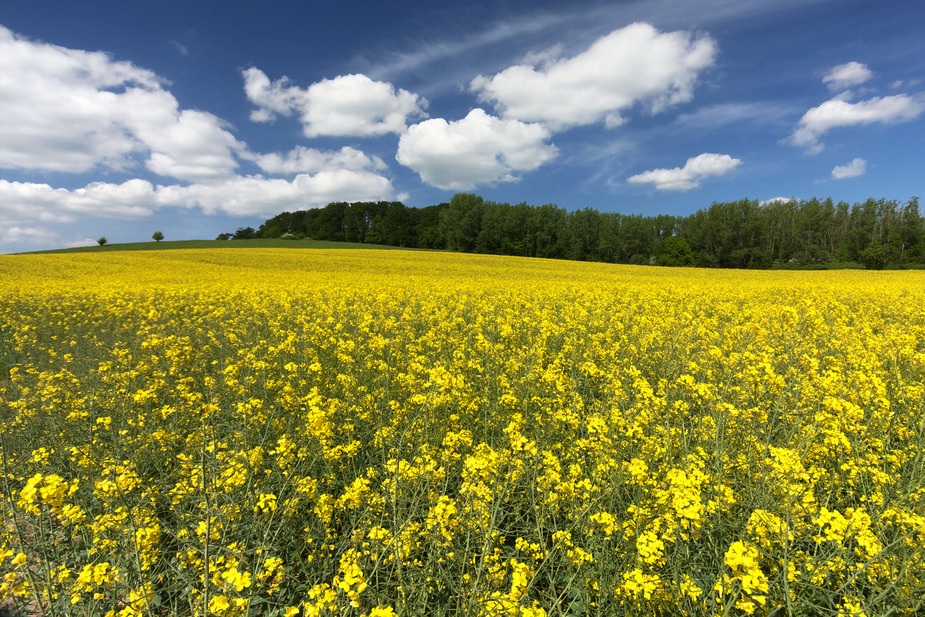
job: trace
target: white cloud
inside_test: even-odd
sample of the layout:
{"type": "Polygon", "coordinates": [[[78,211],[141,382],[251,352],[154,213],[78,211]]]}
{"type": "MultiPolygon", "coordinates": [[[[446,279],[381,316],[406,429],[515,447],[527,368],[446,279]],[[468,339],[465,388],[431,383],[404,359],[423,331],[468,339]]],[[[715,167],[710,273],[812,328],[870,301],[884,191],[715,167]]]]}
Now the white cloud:
{"type": "Polygon", "coordinates": [[[151,151],[146,165],[148,169],[160,175],[191,182],[207,182],[221,180],[234,174],[238,164],[233,154],[246,155],[246,146],[236,140],[228,130],[226,123],[214,115],[202,111],[170,109],[166,106],[146,106],[142,104],[127,111],[123,117],[125,124],[151,151]]]}
{"type": "Polygon", "coordinates": [[[254,160],[263,171],[273,174],[311,173],[341,169],[356,171],[371,170],[386,170],[386,164],[378,157],[370,157],[360,151],[350,147],[344,147],[337,151],[324,152],[315,149],[299,146],[284,154],[274,153],[254,156],[254,160]]]}
{"type": "Polygon", "coordinates": [[[832,177],[836,179],[842,179],[854,177],[862,175],[866,173],[866,160],[860,158],[856,158],[844,166],[836,166],[832,172],[832,177]]]}
{"type": "MultiPolygon", "coordinates": [[[[0,248],[6,245],[33,246],[62,246],[64,243],[61,236],[58,232],[41,227],[34,227],[13,225],[9,226],[0,224],[0,248]]],[[[95,241],[88,241],[81,244],[91,244],[95,241]]]]}
{"type": "Polygon", "coordinates": [[[419,96],[385,82],[375,81],[362,74],[345,75],[316,82],[305,90],[290,84],[286,76],[272,82],[261,70],[252,67],[243,71],[246,96],[259,108],[250,114],[252,120],[260,122],[271,121],[277,114],[286,116],[299,112],[305,136],[312,137],[323,135],[336,136],[371,136],[404,132],[408,117],[423,116],[428,102],[419,96]]]}
{"type": "Polygon", "coordinates": [[[768,103],[734,103],[723,103],[701,108],[691,112],[678,115],[675,124],[686,129],[713,130],[737,123],[748,123],[752,125],[769,124],[777,124],[786,118],[788,122],[793,112],[787,105],[768,103]]]}
{"type": "Polygon", "coordinates": [[[135,219],[150,216],[158,206],[151,183],[140,179],[135,179],[119,184],[95,182],[74,190],[55,188],[43,183],[15,182],[0,179],[0,217],[19,223],[38,221],[47,222],[73,222],[76,217],[89,215],[120,219],[135,219]]]}
{"type": "Polygon", "coordinates": [[[823,83],[827,85],[830,90],[837,91],[844,90],[853,86],[861,84],[869,80],[874,75],[866,65],[854,61],[833,67],[822,79],[823,83]]]}
{"type": "Polygon", "coordinates": [[[394,198],[394,191],[390,181],[385,177],[366,171],[339,169],[322,171],[315,174],[299,174],[291,181],[283,179],[270,179],[259,176],[237,177],[218,184],[158,187],[157,196],[160,204],[200,208],[207,214],[223,212],[233,215],[250,215],[271,216],[280,212],[320,207],[334,201],[367,201],[388,200],[394,198]]]}
{"type": "MultiPolygon", "coordinates": [[[[366,72],[376,79],[392,79],[399,75],[430,73],[437,64],[444,70],[448,59],[466,58],[479,53],[488,46],[496,48],[524,36],[530,36],[554,28],[561,29],[566,24],[575,22],[577,15],[574,7],[570,7],[560,15],[547,12],[529,12],[519,15],[505,15],[503,19],[487,25],[486,29],[473,31],[460,29],[457,38],[442,36],[430,41],[413,40],[414,49],[402,51],[392,49],[378,50],[374,58],[367,59],[371,66],[366,72]]],[[[442,74],[436,79],[440,81],[445,79],[456,87],[458,74],[448,76],[442,74]]],[[[468,70],[465,79],[472,75],[468,70]]]]}
{"type": "Polygon", "coordinates": [[[114,62],[105,54],[80,51],[28,41],[0,26],[0,135],[0,167],[75,172],[85,171],[100,163],[115,167],[125,164],[125,156],[142,146],[108,117],[118,95],[108,90],[121,86],[149,91],[160,89],[154,73],[125,62],[114,62]]]}
{"type": "Polygon", "coordinates": [[[288,116],[294,111],[302,108],[308,105],[306,92],[296,86],[290,86],[288,78],[284,76],[278,80],[271,82],[268,76],[261,70],[252,67],[242,71],[245,93],[248,99],[259,108],[251,113],[251,120],[258,122],[268,122],[273,120],[276,114],[288,116]]]}
{"type": "Polygon", "coordinates": [[[822,135],[834,128],[875,123],[896,123],[914,120],[925,111],[925,99],[911,97],[904,94],[875,98],[854,103],[836,97],[807,111],[803,116],[788,141],[794,145],[805,148],[811,153],[821,152],[824,147],[820,139],[822,135]]]}
{"type": "Polygon", "coordinates": [[[637,184],[652,183],[656,189],[668,191],[684,191],[699,187],[700,180],[708,177],[724,175],[734,170],[742,161],[725,154],[704,153],[696,157],[689,158],[683,168],[663,169],[650,170],[628,178],[628,182],[637,184]]]}
{"type": "Polygon", "coordinates": [[[25,39],[0,26],[0,151],[0,168],[74,172],[86,172],[98,167],[121,170],[135,166],[137,156],[147,157],[146,164],[150,171],[188,181],[205,181],[228,176],[238,166],[233,154],[246,148],[231,135],[219,119],[208,113],[180,109],[174,96],[163,89],[161,80],[152,72],[127,62],[115,61],[106,53],[75,50],[25,39]]]}
{"type": "Polygon", "coordinates": [[[789,197],[781,197],[777,197],[771,198],[767,200],[760,201],[759,204],[763,206],[768,205],[775,203],[787,203],[795,200],[795,198],[789,197]]]}
{"type": "Polygon", "coordinates": [[[187,47],[181,43],[175,40],[171,39],[168,42],[169,46],[182,56],[188,55],[189,51],[187,47]]]}
{"type": "Polygon", "coordinates": [[[218,182],[183,185],[155,186],[145,180],[135,179],[119,184],[96,182],[74,190],[54,188],[47,184],[0,181],[0,219],[8,226],[28,226],[35,222],[52,223],[68,223],[85,216],[131,220],[149,217],[162,207],[200,208],[207,214],[221,212],[233,215],[273,215],[282,211],[320,207],[334,201],[371,201],[392,199],[396,196],[391,183],[387,178],[369,171],[341,169],[329,169],[312,174],[298,174],[291,180],[265,178],[261,176],[237,176],[218,182]]]}
{"type": "MultiPolygon", "coordinates": [[[[0,178],[0,244],[7,246],[85,244],[86,240],[55,229],[90,217],[127,220],[148,218],[164,207],[198,208],[209,214],[219,212],[235,215],[271,215],[283,210],[318,207],[335,200],[361,201],[396,198],[390,180],[379,173],[387,168],[382,160],[348,147],[331,153],[300,147],[286,153],[256,155],[234,137],[228,125],[216,116],[202,111],[183,109],[154,73],[127,62],[117,62],[105,53],[74,50],[21,38],[0,25],[0,164],[0,168],[82,173],[104,169],[128,171],[142,163],[150,171],[171,179],[160,186],[140,177],[120,183],[92,182],[80,188],[59,188],[43,182],[16,182],[0,178]],[[237,175],[239,159],[252,161],[267,173],[291,175],[291,180],[237,175]]],[[[391,116],[374,120],[385,126],[403,126],[404,115],[398,123],[391,116]]],[[[352,108],[347,96],[339,98],[348,114],[352,108]]],[[[382,87],[354,91],[373,96],[382,87]]]]}
{"type": "Polygon", "coordinates": [[[564,51],[564,47],[560,42],[550,47],[536,51],[531,51],[527,53],[519,60],[518,64],[545,68],[550,66],[560,59],[564,51]]]}
{"type": "Polygon", "coordinates": [[[700,72],[714,63],[716,46],[713,40],[705,36],[698,38],[684,31],[662,33],[646,23],[635,23],[600,38],[585,51],[571,58],[554,60],[544,55],[542,68],[524,64],[513,66],[489,78],[481,75],[472,80],[471,87],[482,101],[494,103],[504,117],[532,122],[544,122],[555,128],[592,124],[603,120],[608,127],[617,126],[625,121],[621,113],[640,102],[646,102],[653,113],[672,105],[691,100],[694,85],[700,72]]]}
{"type": "Polygon", "coordinates": [[[431,119],[412,126],[400,137],[396,161],[418,173],[423,181],[435,187],[451,190],[470,190],[477,186],[519,180],[515,173],[534,170],[555,157],[557,148],[544,142],[549,136],[549,131],[537,124],[529,124],[510,119],[504,120],[488,115],[483,109],[474,109],[463,119],[451,122],[441,119],[431,119]]]}

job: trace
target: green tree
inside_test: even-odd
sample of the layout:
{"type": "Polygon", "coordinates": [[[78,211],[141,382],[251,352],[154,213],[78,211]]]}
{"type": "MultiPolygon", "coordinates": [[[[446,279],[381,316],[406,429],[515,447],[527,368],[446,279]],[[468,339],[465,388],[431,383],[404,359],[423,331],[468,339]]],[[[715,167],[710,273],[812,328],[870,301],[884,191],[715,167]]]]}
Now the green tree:
{"type": "Polygon", "coordinates": [[[343,220],[343,227],[344,237],[347,242],[364,242],[366,234],[369,230],[370,219],[367,216],[367,204],[363,203],[350,203],[344,213],[343,220]]]}
{"type": "Polygon", "coordinates": [[[384,214],[382,220],[382,230],[384,243],[392,246],[413,247],[416,243],[415,233],[416,211],[409,208],[400,202],[387,202],[384,206],[384,214]]]}
{"type": "Polygon", "coordinates": [[[925,249],[925,221],[919,211],[918,197],[912,197],[902,209],[901,222],[899,233],[900,239],[900,261],[904,263],[921,263],[925,249]]]}
{"type": "Polygon", "coordinates": [[[157,242],[159,242],[164,239],[164,235],[161,231],[157,231],[152,235],[152,239],[153,239],[157,242]]]}
{"type": "Polygon", "coordinates": [[[446,243],[444,238],[441,233],[440,224],[440,212],[449,205],[445,203],[431,206],[420,209],[416,225],[417,248],[444,248],[446,243]]]}
{"type": "Polygon", "coordinates": [[[533,215],[529,222],[531,231],[528,237],[532,237],[532,244],[534,252],[533,256],[547,258],[563,258],[566,252],[564,232],[567,211],[553,204],[545,204],[533,210],[533,215]]]}
{"type": "Polygon", "coordinates": [[[107,239],[106,237],[100,237],[97,241],[100,246],[102,246],[106,244],[108,240],[107,239]]]}
{"type": "Polygon", "coordinates": [[[491,202],[484,202],[479,230],[475,240],[474,252],[489,254],[499,254],[502,245],[505,238],[504,224],[510,205],[491,202]]]}
{"type": "Polygon", "coordinates": [[[600,236],[601,216],[598,211],[590,208],[585,208],[568,214],[566,218],[567,224],[566,228],[569,236],[569,251],[565,257],[578,261],[596,261],[598,257],[597,252],[600,236]]]}
{"type": "Polygon", "coordinates": [[[621,247],[620,228],[622,221],[622,215],[618,213],[609,212],[601,214],[599,239],[598,243],[597,252],[598,259],[604,262],[613,263],[619,260],[621,247]]]}
{"type": "Polygon", "coordinates": [[[878,239],[876,239],[861,251],[860,256],[861,263],[868,269],[877,270],[881,270],[885,268],[889,261],[889,249],[878,239]]]}
{"type": "Polygon", "coordinates": [[[662,240],[655,245],[653,252],[656,258],[656,262],[658,266],[678,267],[693,266],[695,262],[694,254],[688,242],[684,238],[677,236],[672,236],[662,240]]]}
{"type": "Polygon", "coordinates": [[[312,238],[319,240],[332,241],[345,241],[344,224],[344,217],[348,207],[347,202],[333,202],[318,211],[312,226],[311,233],[312,238]]]}
{"type": "Polygon", "coordinates": [[[459,193],[453,196],[448,206],[440,214],[440,227],[447,243],[447,249],[460,252],[473,252],[482,226],[482,216],[485,209],[485,203],[482,197],[472,194],[459,193]]]}
{"type": "Polygon", "coordinates": [[[657,240],[657,235],[653,219],[642,215],[634,214],[624,216],[621,221],[620,232],[621,236],[622,254],[621,262],[639,265],[648,262],[654,245],[657,240]]]}

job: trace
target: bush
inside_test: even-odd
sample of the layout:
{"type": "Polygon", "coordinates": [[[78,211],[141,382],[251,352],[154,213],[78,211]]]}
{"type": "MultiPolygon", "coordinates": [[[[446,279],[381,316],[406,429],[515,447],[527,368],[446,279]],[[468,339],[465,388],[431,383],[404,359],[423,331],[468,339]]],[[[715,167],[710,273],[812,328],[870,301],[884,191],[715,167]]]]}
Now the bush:
{"type": "Polygon", "coordinates": [[[879,241],[874,241],[863,250],[861,252],[860,259],[867,269],[878,270],[884,269],[888,263],[889,255],[888,249],[879,241]]]}
{"type": "Polygon", "coordinates": [[[694,254],[687,240],[678,236],[672,236],[661,241],[656,244],[654,250],[657,265],[661,266],[680,267],[693,266],[695,262],[694,254]]]}
{"type": "Polygon", "coordinates": [[[236,240],[241,239],[252,239],[256,237],[256,231],[251,227],[242,227],[237,229],[232,238],[236,240]]]}

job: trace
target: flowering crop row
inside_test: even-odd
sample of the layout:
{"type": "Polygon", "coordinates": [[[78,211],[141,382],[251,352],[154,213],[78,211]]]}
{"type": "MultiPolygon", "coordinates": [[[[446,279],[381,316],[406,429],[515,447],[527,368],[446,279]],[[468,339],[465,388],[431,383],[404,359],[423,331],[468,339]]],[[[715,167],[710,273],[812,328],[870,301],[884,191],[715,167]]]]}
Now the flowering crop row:
{"type": "Polygon", "coordinates": [[[692,271],[437,253],[227,249],[0,257],[0,446],[2,450],[0,592],[8,604],[34,613],[72,615],[437,615],[534,616],[549,615],[920,614],[925,596],[925,283],[921,273],[692,271]]]}

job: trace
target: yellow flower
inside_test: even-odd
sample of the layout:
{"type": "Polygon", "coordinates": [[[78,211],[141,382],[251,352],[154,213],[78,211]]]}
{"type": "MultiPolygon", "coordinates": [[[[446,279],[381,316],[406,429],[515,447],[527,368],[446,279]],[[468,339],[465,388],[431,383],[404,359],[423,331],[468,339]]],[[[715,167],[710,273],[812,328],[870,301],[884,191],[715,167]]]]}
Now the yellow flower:
{"type": "Polygon", "coordinates": [[[225,571],[220,575],[239,592],[250,586],[252,581],[250,572],[241,572],[236,568],[232,568],[225,571]]]}
{"type": "Polygon", "coordinates": [[[228,599],[225,595],[217,595],[219,596],[214,596],[210,599],[208,607],[210,612],[219,615],[223,615],[230,607],[230,603],[228,599]]]}

